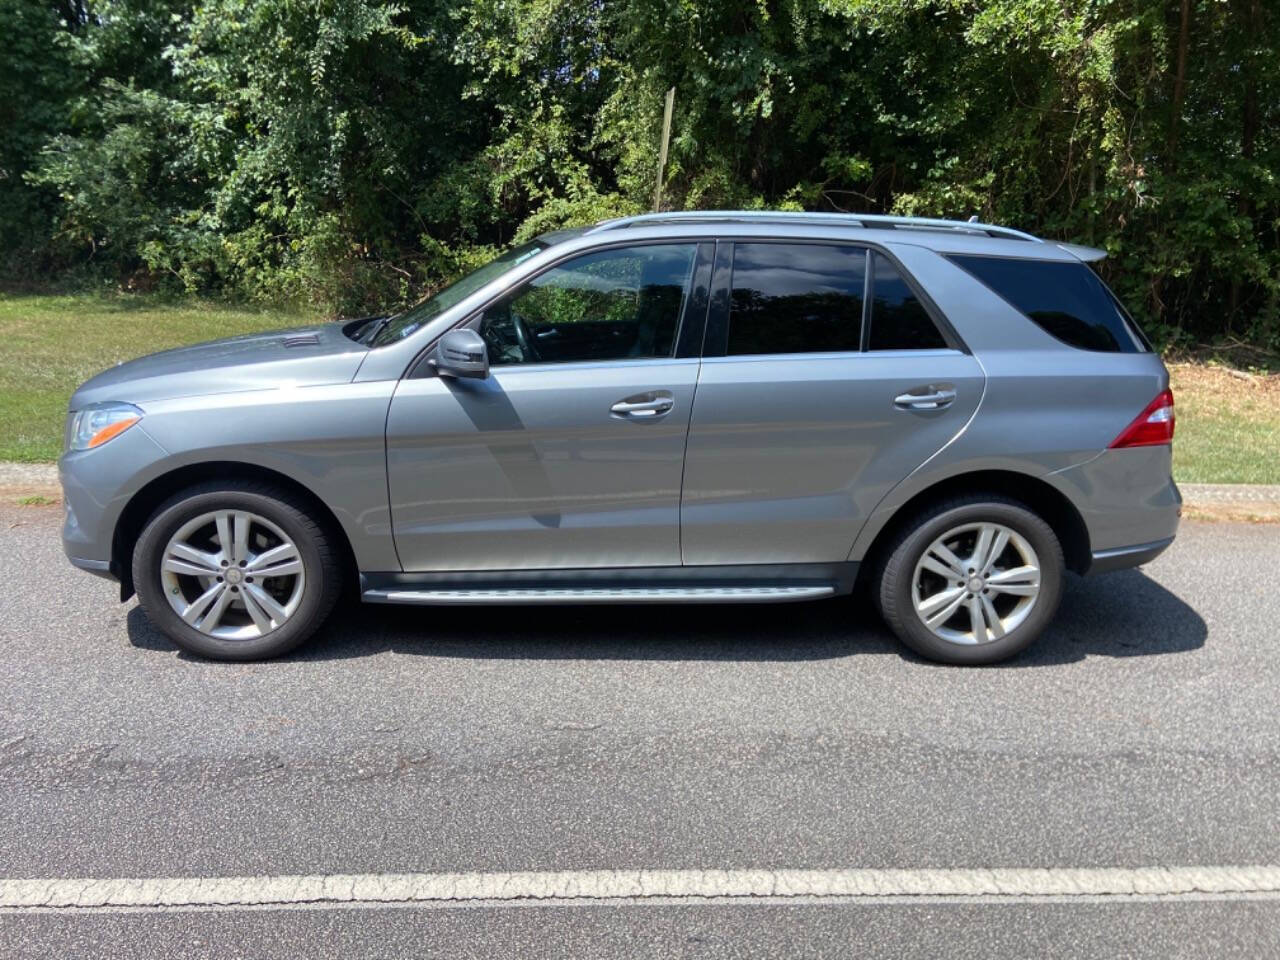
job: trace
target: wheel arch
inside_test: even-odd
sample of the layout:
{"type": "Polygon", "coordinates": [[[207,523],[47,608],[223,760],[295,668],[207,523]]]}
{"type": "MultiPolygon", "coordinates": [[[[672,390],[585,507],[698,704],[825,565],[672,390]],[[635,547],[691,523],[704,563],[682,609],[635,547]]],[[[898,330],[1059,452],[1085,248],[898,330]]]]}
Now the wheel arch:
{"type": "Polygon", "coordinates": [[[288,475],[260,465],[236,461],[219,460],[188,464],[175,468],[152,479],[133,494],[118,518],[112,537],[111,568],[120,581],[122,602],[134,594],[132,575],[132,556],[134,548],[147,522],[161,504],[184,489],[212,480],[253,480],[272,484],[286,490],[305,501],[315,512],[315,516],[337,544],[342,563],[344,586],[354,583],[358,575],[358,569],[350,539],[334,512],[308,487],[288,475]]]}
{"type": "Polygon", "coordinates": [[[985,469],[956,474],[939,480],[919,491],[897,506],[885,510],[878,530],[864,532],[859,540],[869,541],[862,553],[861,569],[867,571],[876,569],[888,544],[892,543],[899,532],[923,509],[935,502],[969,494],[992,493],[1020,502],[1043,519],[1052,529],[1060,542],[1067,568],[1081,575],[1088,570],[1092,560],[1089,532],[1083,517],[1068,497],[1046,480],[1032,475],[1004,469],[985,469]]]}

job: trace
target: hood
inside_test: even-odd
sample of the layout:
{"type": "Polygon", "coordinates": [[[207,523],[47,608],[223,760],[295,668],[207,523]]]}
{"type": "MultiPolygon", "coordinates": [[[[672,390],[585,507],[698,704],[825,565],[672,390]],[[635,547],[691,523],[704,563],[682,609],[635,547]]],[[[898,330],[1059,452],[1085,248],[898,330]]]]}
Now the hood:
{"type": "Polygon", "coordinates": [[[288,384],[302,386],[350,382],[369,349],[344,335],[342,322],[315,326],[246,335],[164,351],[117,365],[93,377],[77,389],[69,402],[72,411],[102,401],[140,402],[272,388],[288,384]]]}

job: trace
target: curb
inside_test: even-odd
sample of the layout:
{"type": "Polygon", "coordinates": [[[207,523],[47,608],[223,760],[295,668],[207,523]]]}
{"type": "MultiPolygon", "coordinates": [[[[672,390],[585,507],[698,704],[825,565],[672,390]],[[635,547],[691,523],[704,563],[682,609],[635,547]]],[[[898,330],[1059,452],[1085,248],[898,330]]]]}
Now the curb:
{"type": "Polygon", "coordinates": [[[59,483],[57,467],[53,464],[39,464],[17,463],[0,461],[0,487],[20,487],[29,486],[38,487],[57,486],[59,483]]]}
{"type": "Polygon", "coordinates": [[[1242,484],[1195,484],[1178,484],[1185,501],[1191,505],[1210,504],[1280,504],[1280,485],[1242,484]]]}

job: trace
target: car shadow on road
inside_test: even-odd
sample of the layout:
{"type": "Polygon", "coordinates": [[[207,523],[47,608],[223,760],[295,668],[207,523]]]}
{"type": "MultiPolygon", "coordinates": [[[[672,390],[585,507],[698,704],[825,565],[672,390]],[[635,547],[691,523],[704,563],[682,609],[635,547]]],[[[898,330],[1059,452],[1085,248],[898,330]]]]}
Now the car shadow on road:
{"type": "Polygon", "coordinates": [[[1046,633],[1022,655],[1000,666],[1013,668],[1071,663],[1093,656],[1129,657],[1184,653],[1202,648],[1207,640],[1208,628],[1202,616],[1186,602],[1140,570],[1125,570],[1086,579],[1069,574],[1058,614],[1046,633]]]}
{"type": "MultiPolygon", "coordinates": [[[[897,643],[878,618],[865,593],[853,597],[807,603],[771,605],[687,605],[471,607],[400,607],[351,603],[344,605],[309,643],[286,659],[301,662],[365,657],[390,650],[399,654],[469,659],[720,661],[786,662],[824,660],[864,654],[889,654],[924,663],[897,643]]],[[[1088,580],[1070,576],[1055,624],[1027,652],[1000,666],[1008,668],[1062,665],[1097,655],[1123,657],[1182,653],[1203,647],[1208,632],[1204,620],[1185,602],[1143,573],[1130,570],[1088,580]]],[[[135,606],[126,623],[132,644],[141,649],[172,652],[178,649],[135,606]]]]}

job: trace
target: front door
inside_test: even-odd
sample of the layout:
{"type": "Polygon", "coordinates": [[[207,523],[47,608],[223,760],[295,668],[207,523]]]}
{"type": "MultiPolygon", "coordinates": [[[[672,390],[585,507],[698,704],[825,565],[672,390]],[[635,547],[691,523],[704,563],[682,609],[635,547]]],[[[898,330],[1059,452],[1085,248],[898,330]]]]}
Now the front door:
{"type": "Polygon", "coordinates": [[[487,341],[492,374],[484,380],[431,377],[403,379],[393,398],[387,424],[388,478],[395,542],[404,571],[466,571],[679,565],[679,507],[684,451],[699,363],[697,356],[713,245],[665,243],[613,248],[580,255],[550,268],[489,305],[468,323],[487,341]]]}
{"type": "Polygon", "coordinates": [[[688,565],[843,562],[868,515],[890,489],[946,444],[968,422],[981,397],[985,380],[980,364],[949,341],[898,268],[886,255],[850,244],[754,243],[720,244],[705,356],[700,375],[687,448],[682,514],[683,562],[688,565]]]}

